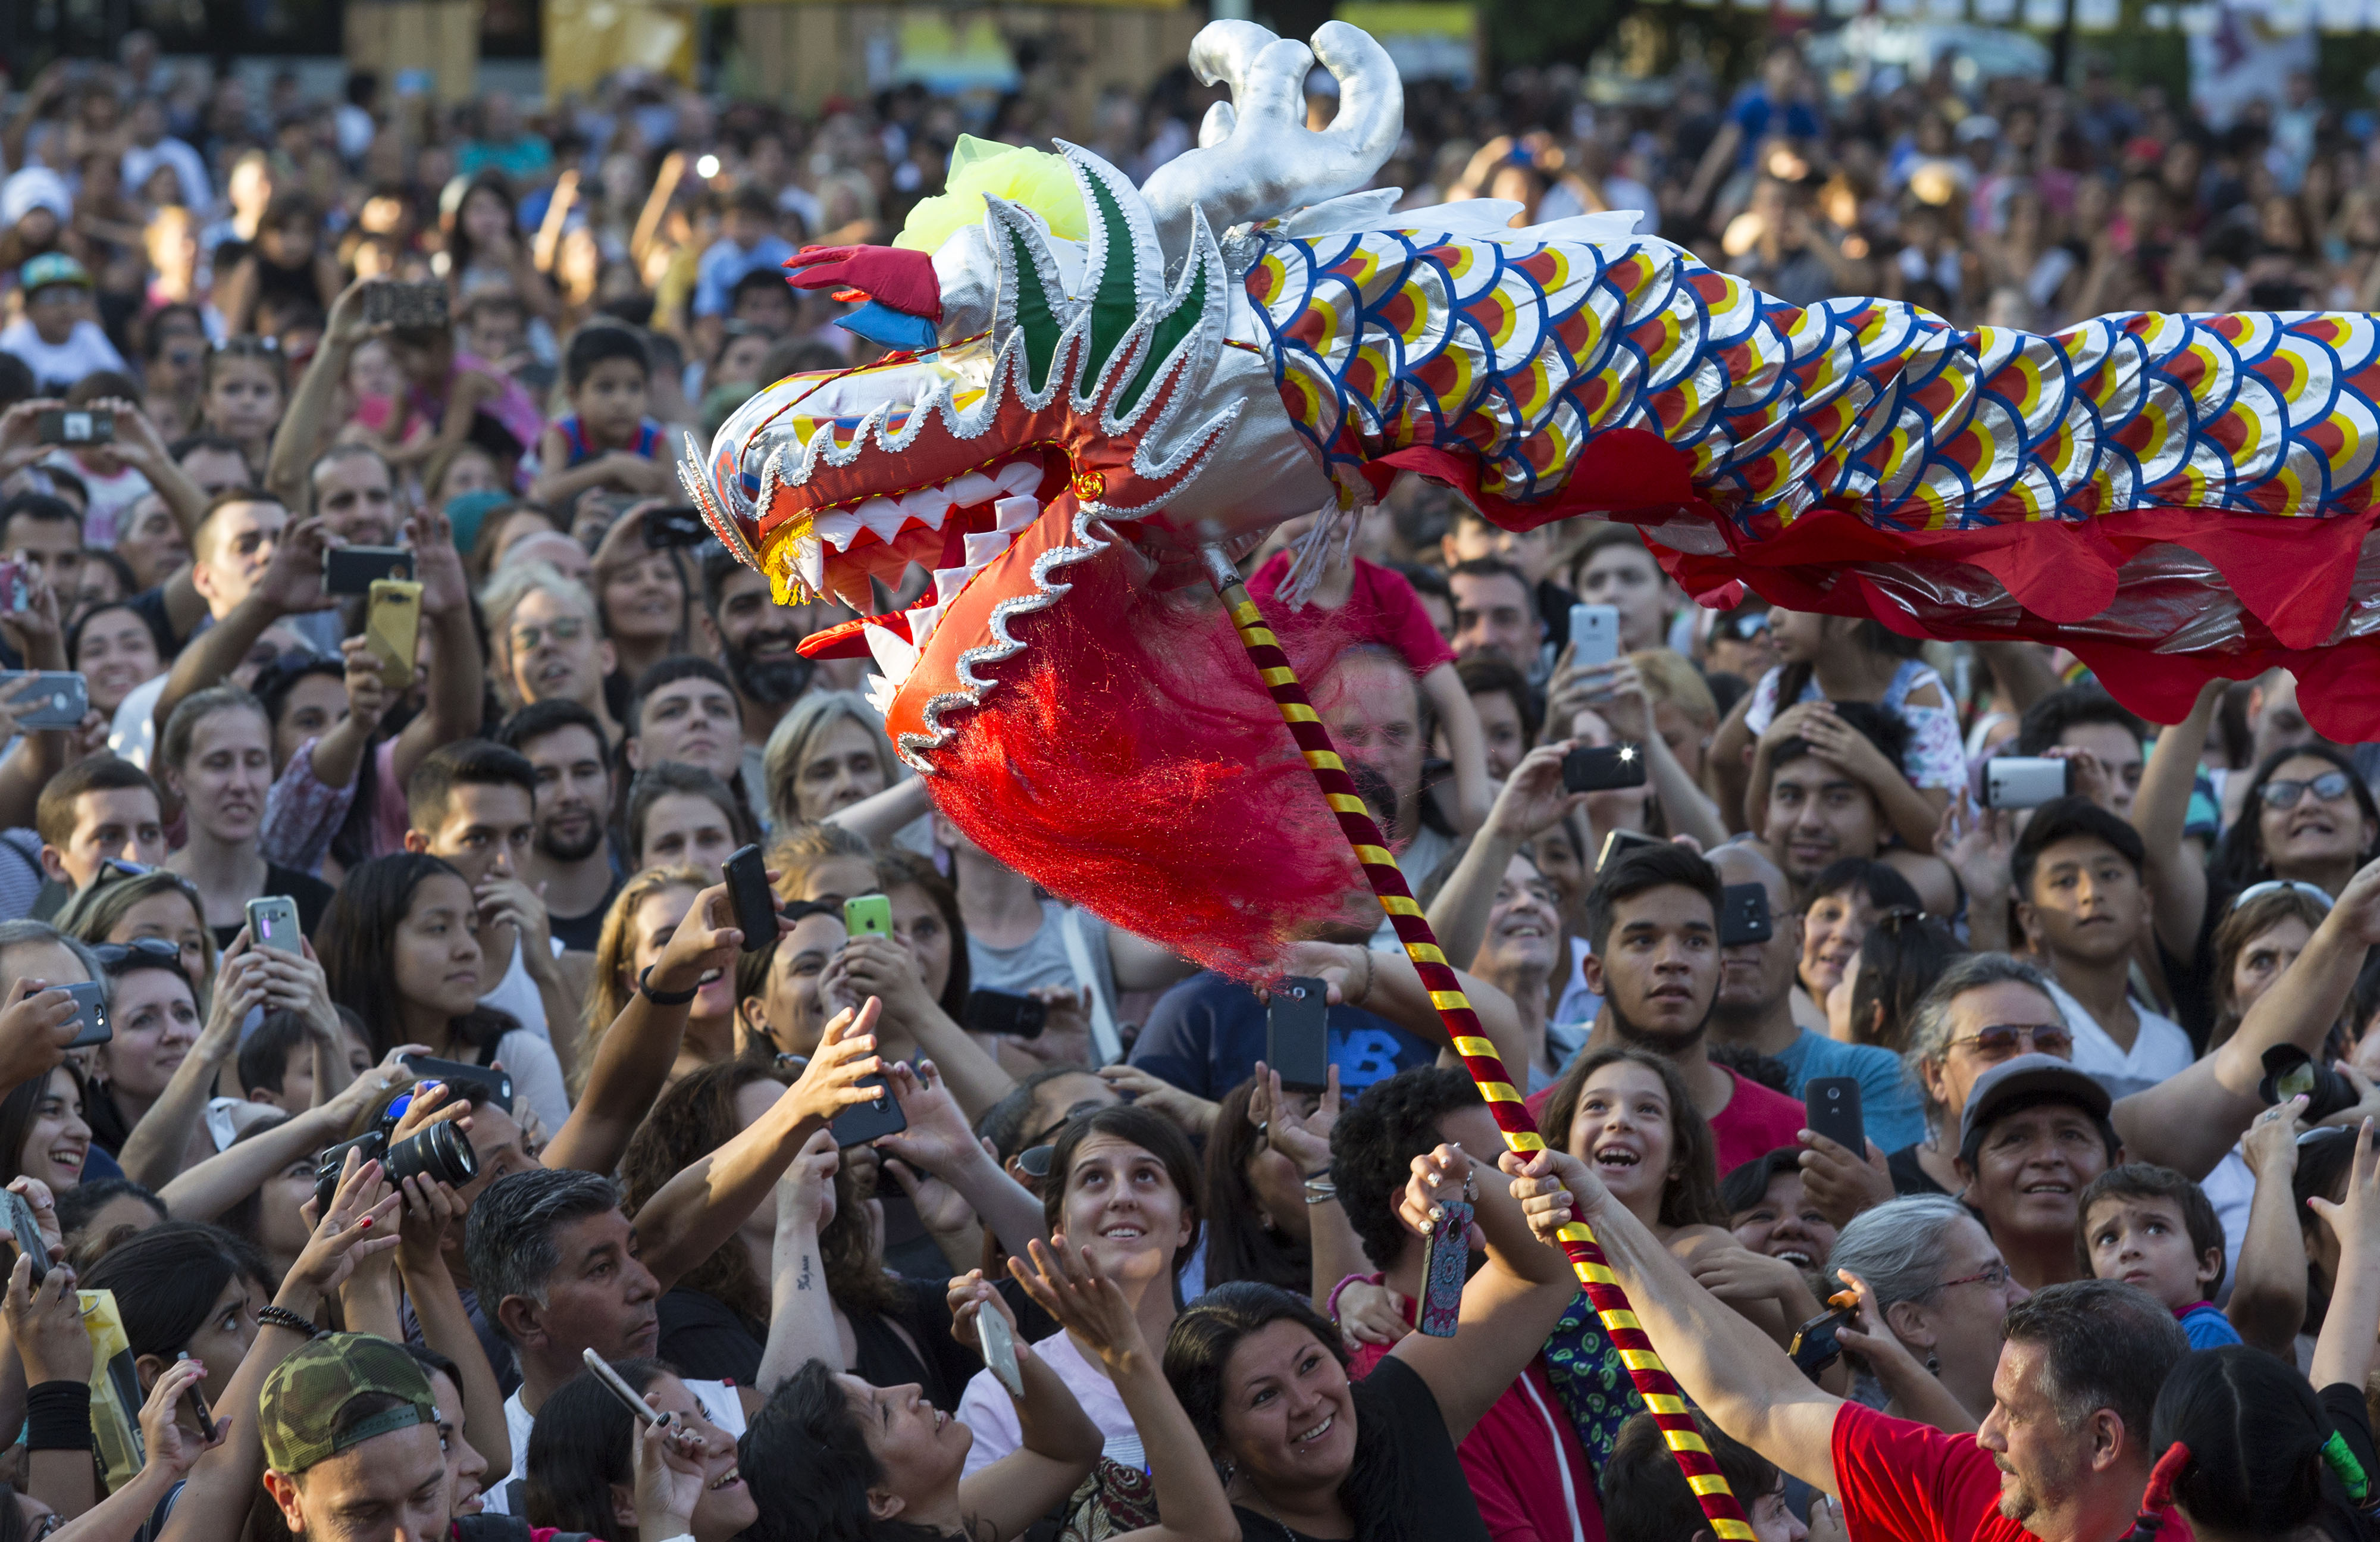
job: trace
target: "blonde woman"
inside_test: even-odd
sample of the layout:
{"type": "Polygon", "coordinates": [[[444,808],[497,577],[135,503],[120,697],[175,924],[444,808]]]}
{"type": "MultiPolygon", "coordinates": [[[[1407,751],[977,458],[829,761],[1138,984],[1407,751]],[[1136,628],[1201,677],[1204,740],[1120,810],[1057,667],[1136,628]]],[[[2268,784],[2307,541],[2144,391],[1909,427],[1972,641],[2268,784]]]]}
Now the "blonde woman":
{"type": "MultiPolygon", "coordinates": [[[[574,1099],[583,1091],[585,1076],[595,1062],[603,1037],[627,1003],[643,971],[658,961],[701,890],[718,881],[689,867],[652,868],[632,877],[616,895],[604,917],[596,947],[595,963],[583,1010],[585,1038],[572,1078],[574,1099]]],[[[668,1077],[669,1084],[703,1066],[731,1058],[736,1048],[735,1023],[735,983],[731,972],[722,971],[701,984],[690,1008],[680,1049],[668,1077]]]]}
{"type": "Polygon", "coordinates": [[[54,918],[58,930],[93,944],[128,945],[142,939],[161,940],[175,945],[203,1014],[209,1009],[218,954],[213,935],[203,920],[201,897],[188,879],[164,868],[136,874],[113,868],[104,870],[94,883],[76,893],[54,918]]]}
{"type": "MultiPolygon", "coordinates": [[[[789,710],[771,731],[763,752],[763,770],[771,831],[783,834],[802,824],[853,824],[850,816],[905,782],[915,780],[895,755],[880,716],[858,692],[834,690],[803,698],[789,710]]],[[[910,789],[917,806],[897,822],[905,824],[927,811],[922,787],[910,789]]],[[[860,828],[857,832],[872,841],[890,833],[890,830],[860,828]]]]}

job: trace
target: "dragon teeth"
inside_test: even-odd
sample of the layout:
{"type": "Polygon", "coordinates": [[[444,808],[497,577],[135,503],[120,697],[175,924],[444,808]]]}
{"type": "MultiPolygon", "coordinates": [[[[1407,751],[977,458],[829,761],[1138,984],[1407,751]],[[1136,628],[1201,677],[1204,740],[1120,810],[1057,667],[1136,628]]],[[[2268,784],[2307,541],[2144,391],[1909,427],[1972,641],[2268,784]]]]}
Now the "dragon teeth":
{"type": "Polygon", "coordinates": [[[889,629],[872,623],[863,625],[863,636],[886,678],[896,683],[905,679],[916,664],[918,650],[913,644],[901,638],[889,629]]]}
{"type": "Polygon", "coordinates": [[[995,530],[1012,536],[1030,525],[1040,514],[1040,505],[1030,496],[1014,495],[1000,499],[993,505],[996,516],[995,530]]]}
{"type": "Polygon", "coordinates": [[[996,530],[987,532],[967,534],[964,538],[965,565],[971,570],[981,567],[1006,550],[1013,540],[1009,535],[996,530]]]}
{"type": "Polygon", "coordinates": [[[936,601],[939,606],[947,606],[970,577],[978,570],[976,565],[935,569],[933,574],[936,589],[936,601]]]}

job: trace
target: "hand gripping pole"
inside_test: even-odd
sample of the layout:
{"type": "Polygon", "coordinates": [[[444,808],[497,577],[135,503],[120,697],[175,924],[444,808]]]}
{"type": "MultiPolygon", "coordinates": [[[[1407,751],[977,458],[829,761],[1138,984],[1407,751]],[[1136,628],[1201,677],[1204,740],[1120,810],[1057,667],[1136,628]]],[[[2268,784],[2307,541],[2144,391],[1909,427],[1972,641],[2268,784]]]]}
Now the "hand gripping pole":
{"type": "MultiPolygon", "coordinates": [[[[1410,890],[1279,643],[1221,551],[1209,547],[1204,552],[1208,573],[1260,677],[1264,682],[1441,1017],[1452,1042],[1512,1151],[1526,1154],[1544,1148],[1544,1141],[1463,993],[1410,890]]],[[[1717,1542],[1751,1542],[1755,1536],[1701,1435],[1675,1382],[1651,1346],[1587,1225],[1575,1216],[1557,1233],[1578,1278],[1710,1524],[1717,1542]]]]}

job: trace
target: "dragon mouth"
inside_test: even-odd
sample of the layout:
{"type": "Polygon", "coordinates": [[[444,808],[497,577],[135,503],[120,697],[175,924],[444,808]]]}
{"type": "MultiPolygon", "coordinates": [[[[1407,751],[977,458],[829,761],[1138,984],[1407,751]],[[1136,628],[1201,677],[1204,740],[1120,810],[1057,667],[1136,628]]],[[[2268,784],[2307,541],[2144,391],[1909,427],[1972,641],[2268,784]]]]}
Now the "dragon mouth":
{"type": "MultiPolygon", "coordinates": [[[[913,611],[949,598],[942,590],[943,574],[951,574],[951,590],[1002,552],[1065,483],[1064,459],[1029,448],[924,486],[818,513],[810,523],[814,540],[799,542],[794,554],[794,573],[809,589],[833,598],[865,617],[879,604],[871,579],[897,591],[913,563],[937,575],[935,586],[913,611]]],[[[925,629],[914,633],[922,643],[925,629]]]]}

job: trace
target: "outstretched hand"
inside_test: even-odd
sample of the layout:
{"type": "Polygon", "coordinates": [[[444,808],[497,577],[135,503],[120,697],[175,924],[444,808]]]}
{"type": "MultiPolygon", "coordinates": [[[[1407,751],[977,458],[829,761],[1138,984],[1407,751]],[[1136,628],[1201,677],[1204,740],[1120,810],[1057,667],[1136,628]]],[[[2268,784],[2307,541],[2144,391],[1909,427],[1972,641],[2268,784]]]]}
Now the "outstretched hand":
{"type": "Polygon", "coordinates": [[[1135,1357],[1148,1355],[1148,1349],[1133,1309],[1115,1281],[1103,1273],[1089,1257],[1059,1233],[1046,1244],[1037,1239],[1028,1244],[1028,1257],[1010,1257],[1008,1268],[1031,1298],[1064,1328],[1096,1350],[1111,1372],[1135,1357]]]}

